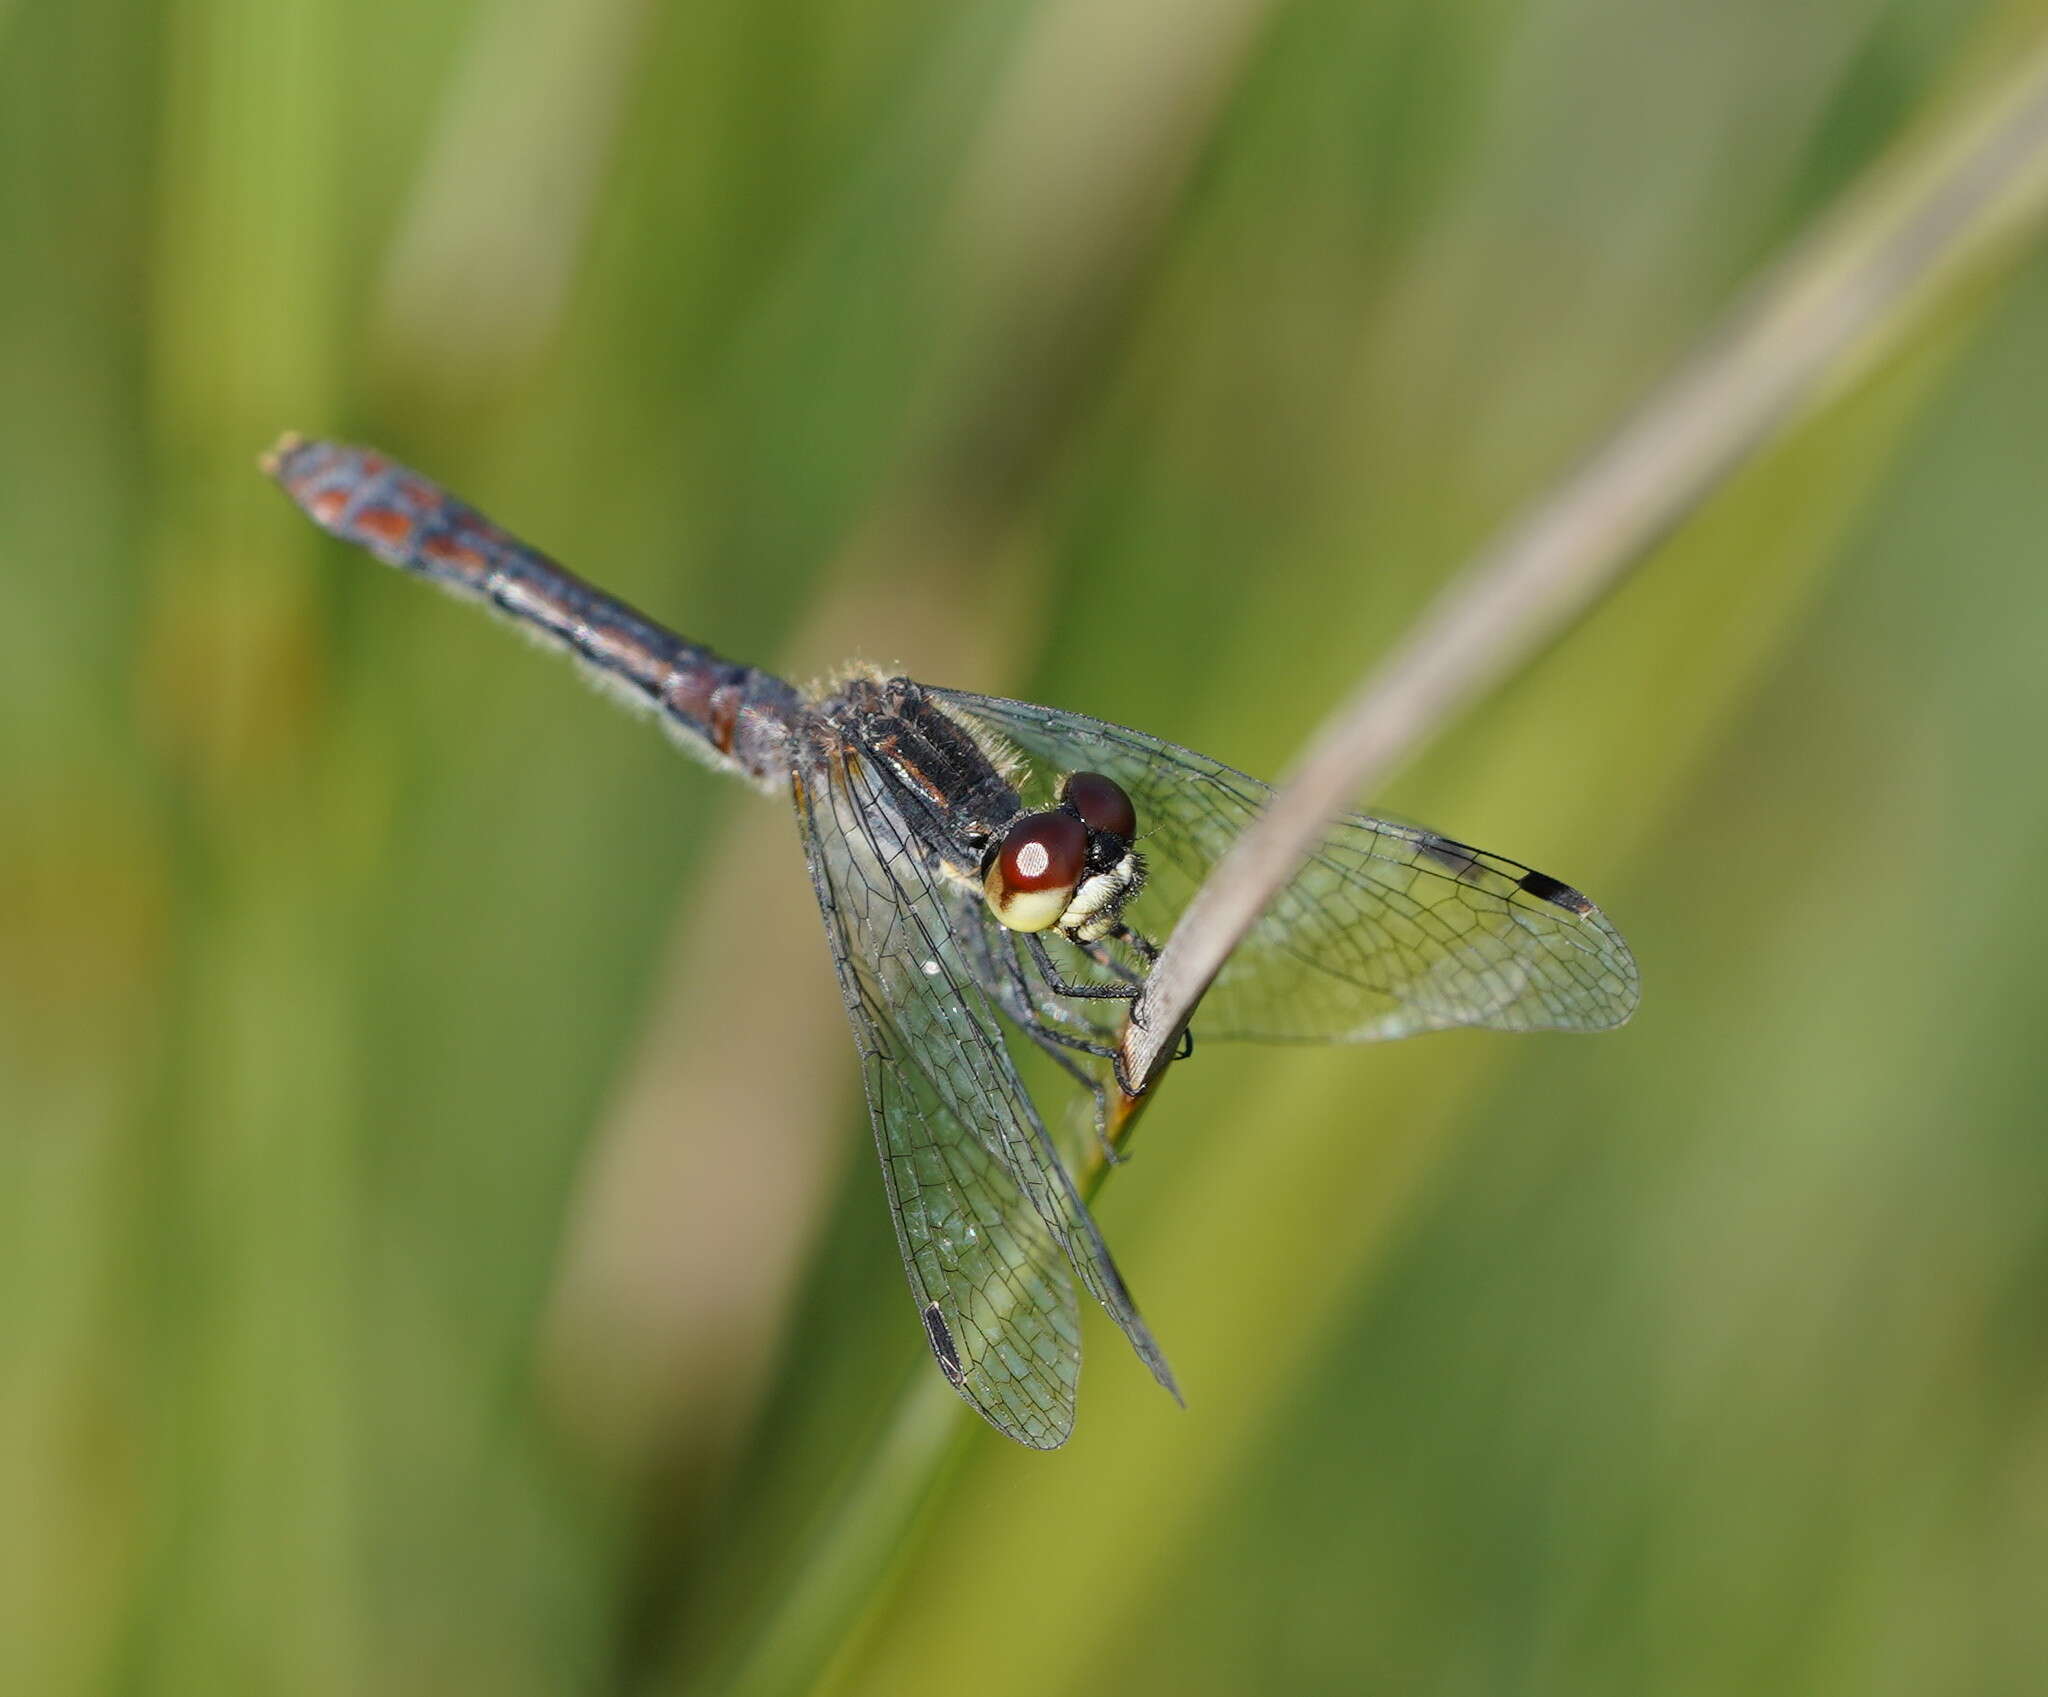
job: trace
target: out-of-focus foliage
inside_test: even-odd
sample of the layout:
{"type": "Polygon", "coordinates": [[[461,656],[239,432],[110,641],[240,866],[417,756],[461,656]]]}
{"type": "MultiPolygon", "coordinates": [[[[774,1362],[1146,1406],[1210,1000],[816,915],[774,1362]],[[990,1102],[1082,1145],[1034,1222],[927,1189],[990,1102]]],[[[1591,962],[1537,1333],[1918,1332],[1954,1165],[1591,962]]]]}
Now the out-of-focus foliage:
{"type": "MultiPolygon", "coordinates": [[[[40,1694],[701,1691],[767,1667],[819,1511],[884,1461],[901,1384],[931,1369],[894,1260],[840,1016],[785,812],[698,771],[484,622],[316,539],[252,470],[280,427],[378,440],[693,636],[808,677],[850,654],[1145,725],[1255,770],[1272,770],[1478,538],[1576,456],[1834,192],[2048,24],[2040,5],[1427,0],[1044,0],[576,0],[80,0],[0,10],[0,1690],[40,1694]]],[[[2041,1035],[2048,702],[2048,263],[1958,305],[1701,512],[1629,588],[1379,799],[1589,888],[1636,945],[1647,991],[1635,1025],[1601,1040],[1457,1033],[1373,1051],[1202,1049],[1172,1077],[1100,1211],[1189,1394],[1181,1412],[1096,1324],[1076,1441],[1048,1458],[977,1431],[829,1674],[853,1692],[2001,1693],[2048,1667],[2048,1158],[2041,1035]]]]}

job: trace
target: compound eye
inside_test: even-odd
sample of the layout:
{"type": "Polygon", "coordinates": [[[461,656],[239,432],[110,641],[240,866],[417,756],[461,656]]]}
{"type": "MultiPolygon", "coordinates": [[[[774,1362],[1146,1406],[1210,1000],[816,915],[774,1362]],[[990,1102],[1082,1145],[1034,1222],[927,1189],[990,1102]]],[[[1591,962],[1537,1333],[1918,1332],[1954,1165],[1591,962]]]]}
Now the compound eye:
{"type": "Polygon", "coordinates": [[[984,892],[994,915],[1005,927],[1025,933],[1053,928],[1065,912],[1082,877],[1087,859],[1087,830],[1082,821],[1065,812],[1045,812],[1023,816],[1010,827],[990,864],[984,879],[984,892]]]}
{"type": "Polygon", "coordinates": [[[1062,788],[1061,799],[1076,810],[1091,830],[1108,834],[1126,843],[1133,841],[1136,830],[1135,809],[1129,796],[1115,781],[1100,773],[1081,771],[1071,774],[1062,788]]]}

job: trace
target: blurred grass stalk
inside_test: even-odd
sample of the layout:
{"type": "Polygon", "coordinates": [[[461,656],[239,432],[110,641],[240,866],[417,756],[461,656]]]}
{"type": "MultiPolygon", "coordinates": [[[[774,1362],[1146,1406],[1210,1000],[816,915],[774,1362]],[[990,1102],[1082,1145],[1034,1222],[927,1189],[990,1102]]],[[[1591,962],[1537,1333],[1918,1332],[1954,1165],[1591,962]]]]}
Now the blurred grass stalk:
{"type": "MultiPolygon", "coordinates": [[[[1168,945],[1144,1045],[1128,1052],[1141,1078],[1168,1044],[1230,946],[1308,851],[1321,824],[1586,614],[1667,533],[1738,470],[1859,379],[1965,290],[2011,262],[2035,236],[2048,202],[2048,45],[2040,46],[2002,80],[1901,144],[1804,234],[1678,370],[1591,458],[1476,557],[1313,741],[1266,820],[1238,844],[1168,945]]],[[[960,1449],[966,1422],[937,1375],[924,1371],[909,1388],[868,1469],[828,1511],[716,1687],[757,1697],[811,1689],[882,1599],[960,1449]]]]}

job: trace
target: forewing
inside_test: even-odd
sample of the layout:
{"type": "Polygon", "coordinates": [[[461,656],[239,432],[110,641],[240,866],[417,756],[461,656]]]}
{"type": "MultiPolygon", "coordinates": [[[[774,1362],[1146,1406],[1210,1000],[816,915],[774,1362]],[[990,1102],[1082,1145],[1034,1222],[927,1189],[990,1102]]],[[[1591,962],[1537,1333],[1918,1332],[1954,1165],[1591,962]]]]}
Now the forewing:
{"type": "MultiPolygon", "coordinates": [[[[1596,1030],[1621,1024],[1636,1007],[1639,977],[1628,947],[1597,907],[1575,889],[1525,866],[1410,824],[1353,814],[1340,820],[1231,956],[1199,1007],[1200,1036],[1359,1042],[1466,1024],[1512,1030],[1596,1030]]],[[[1150,880],[1125,917],[1160,942],[1228,845],[1267,804],[1272,787],[1194,751],[1105,721],[998,698],[932,689],[946,706],[1024,755],[1047,790],[1068,770],[1097,770],[1117,780],[1133,797],[1150,880]]]]}
{"type": "Polygon", "coordinates": [[[1076,1268],[1169,1389],[1169,1375],[1010,1060],[993,1007],[952,929],[944,885],[859,751],[834,741],[799,763],[796,794],[807,856],[857,1045],[886,1188],[911,1288],[941,1368],[973,1407],[998,1428],[1034,1448],[1057,1447],[1071,1430],[1080,1353],[1077,1309],[1068,1269],[1076,1268]]]}

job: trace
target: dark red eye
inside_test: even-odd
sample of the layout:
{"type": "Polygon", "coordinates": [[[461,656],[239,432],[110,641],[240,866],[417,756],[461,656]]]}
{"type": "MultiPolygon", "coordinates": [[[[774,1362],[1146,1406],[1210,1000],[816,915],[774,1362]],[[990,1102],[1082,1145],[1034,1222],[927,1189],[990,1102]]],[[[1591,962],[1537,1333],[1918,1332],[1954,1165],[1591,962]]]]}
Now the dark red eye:
{"type": "Polygon", "coordinates": [[[1044,812],[1023,816],[1010,827],[987,869],[983,888],[993,914],[1007,928],[1024,932],[1044,931],[1057,925],[1065,913],[1086,868],[1088,832],[1081,820],[1066,812],[1044,812]]]}
{"type": "Polygon", "coordinates": [[[1061,811],[1026,815],[1009,828],[996,859],[1005,883],[1012,891],[1030,892],[1077,885],[1086,860],[1087,836],[1082,822],[1061,811]]]}
{"type": "Polygon", "coordinates": [[[1082,771],[1071,775],[1063,786],[1062,799],[1076,809],[1090,829],[1110,835],[1128,843],[1134,838],[1136,830],[1135,808],[1126,792],[1110,778],[1098,773],[1082,771]]]}

